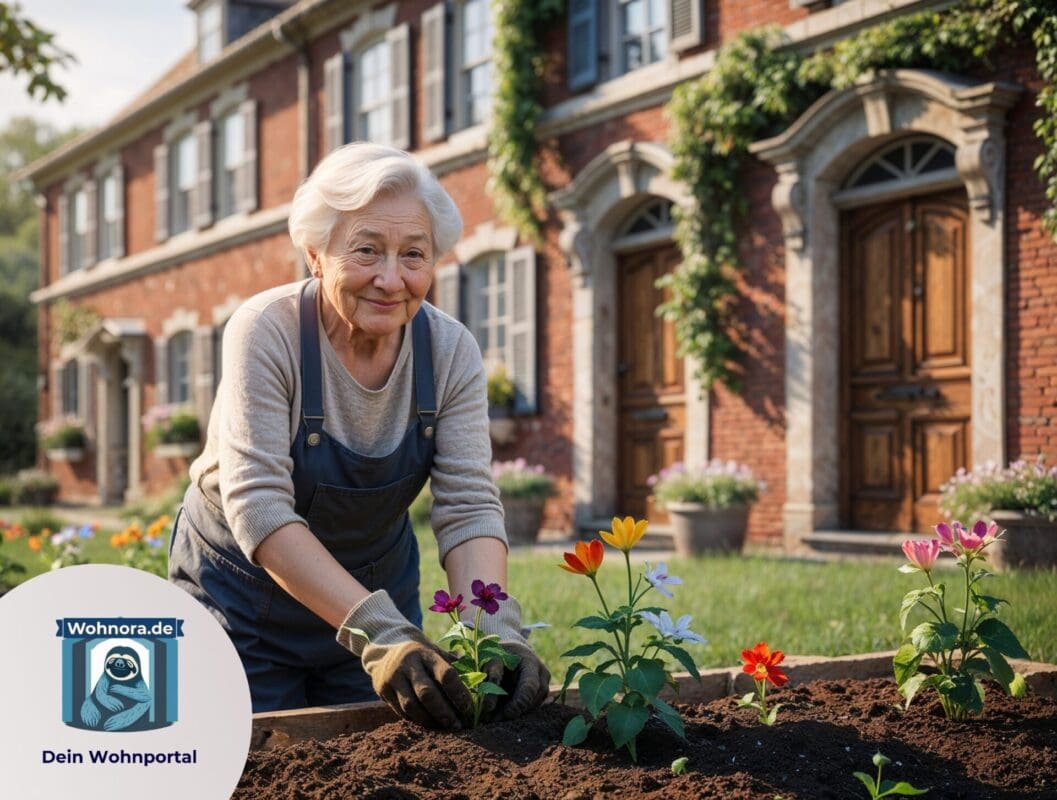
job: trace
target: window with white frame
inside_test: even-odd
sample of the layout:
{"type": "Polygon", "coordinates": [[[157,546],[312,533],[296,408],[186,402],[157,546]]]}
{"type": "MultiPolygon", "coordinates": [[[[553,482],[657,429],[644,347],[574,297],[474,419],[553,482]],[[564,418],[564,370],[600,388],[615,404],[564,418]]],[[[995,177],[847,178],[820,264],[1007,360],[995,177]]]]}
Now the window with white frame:
{"type": "Polygon", "coordinates": [[[239,167],[243,165],[246,157],[245,146],[245,126],[244,115],[240,110],[236,109],[219,119],[217,126],[216,145],[214,160],[216,167],[215,182],[217,219],[223,218],[235,213],[238,206],[237,189],[237,175],[239,167]]]}
{"type": "Polygon", "coordinates": [[[98,200],[99,205],[98,214],[98,259],[102,260],[113,257],[116,253],[116,236],[120,235],[119,226],[119,207],[117,194],[119,190],[116,171],[112,170],[99,183],[98,200]]]}
{"type": "Polygon", "coordinates": [[[198,170],[196,141],[193,132],[189,131],[173,143],[171,151],[171,183],[170,222],[169,235],[175,235],[191,228],[192,198],[196,183],[198,170]]]}
{"type": "Polygon", "coordinates": [[[185,404],[191,402],[191,359],[193,340],[193,335],[191,331],[182,331],[172,336],[168,341],[167,346],[168,376],[168,402],[174,404],[185,404]]]}
{"type": "Polygon", "coordinates": [[[208,4],[201,7],[197,13],[198,53],[199,62],[204,62],[219,54],[223,47],[223,0],[214,0],[208,4]]]}
{"type": "Polygon", "coordinates": [[[475,260],[466,267],[465,323],[477,341],[486,364],[504,363],[507,343],[508,311],[507,306],[507,272],[504,255],[500,253],[493,253],[475,260]]]}
{"type": "Polygon", "coordinates": [[[667,4],[666,0],[616,0],[617,53],[619,73],[625,73],[658,61],[665,57],[668,45],[667,4]]]}
{"type": "Polygon", "coordinates": [[[357,60],[356,77],[356,135],[359,139],[387,145],[392,139],[389,99],[391,88],[389,43],[383,39],[361,51],[357,60]]]}
{"type": "Polygon", "coordinates": [[[492,53],[493,31],[489,0],[465,0],[460,9],[460,35],[461,47],[459,71],[459,102],[461,106],[461,120],[464,126],[478,124],[485,120],[491,108],[492,86],[492,53]]]}
{"type": "Polygon", "coordinates": [[[67,362],[63,367],[61,373],[61,411],[64,416],[77,416],[79,412],[79,364],[75,359],[67,362]]]}
{"type": "Polygon", "coordinates": [[[88,244],[88,219],[89,213],[87,193],[84,188],[80,188],[71,196],[72,203],[71,226],[69,242],[69,271],[79,269],[83,266],[88,244]]]}

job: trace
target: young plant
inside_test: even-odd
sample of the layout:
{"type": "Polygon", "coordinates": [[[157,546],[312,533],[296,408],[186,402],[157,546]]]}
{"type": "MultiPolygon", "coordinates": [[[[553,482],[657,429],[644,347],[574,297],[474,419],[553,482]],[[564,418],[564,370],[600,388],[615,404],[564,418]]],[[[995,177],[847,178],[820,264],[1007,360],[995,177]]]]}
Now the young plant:
{"type": "Polygon", "coordinates": [[[623,553],[627,579],[626,603],[611,606],[598,585],[597,574],[604,560],[603,541],[577,542],[574,553],[565,553],[562,568],[571,573],[587,577],[598,595],[602,608],[598,614],[580,619],[573,627],[605,632],[610,637],[576,647],[561,656],[578,659],[602,653],[604,660],[592,667],[578,660],[569,666],[558,699],[563,701],[568,688],[577,677],[580,694],[589,716],[574,716],[565,728],[562,744],[575,745],[585,740],[591,727],[604,717],[615,748],[626,747],[633,760],[637,760],[636,739],[651,715],[655,715],[681,738],[685,738],[684,723],[679,713],[658,696],[665,686],[678,687],[660,653],[670,655],[695,677],[700,678],[692,656],[680,646],[683,642],[706,643],[703,638],[689,629],[691,619],[688,614],[674,622],[662,608],[639,605],[652,589],[669,598],[673,595],[667,587],[681,584],[682,580],[668,575],[664,563],[647,570],[633,581],[629,553],[645,532],[647,521],[613,518],[611,531],[600,531],[603,540],[623,553]],[[636,628],[648,622],[653,630],[637,646],[633,640],[636,628]]]}
{"type": "Polygon", "coordinates": [[[738,702],[738,707],[749,707],[757,709],[759,722],[772,727],[775,724],[777,713],[782,704],[776,704],[768,710],[766,694],[768,681],[777,688],[788,682],[788,677],[778,666],[784,659],[784,653],[780,650],[771,651],[766,643],[760,641],[750,650],[742,650],[744,663],[742,671],[754,677],[757,691],[745,694],[738,702]]]}
{"type": "Polygon", "coordinates": [[[934,526],[938,539],[904,542],[903,550],[909,562],[899,568],[904,573],[925,573],[929,586],[908,592],[903,598],[900,616],[901,626],[905,632],[909,614],[916,607],[922,607],[932,618],[915,627],[894,658],[894,674],[907,708],[921,688],[936,688],[944,712],[948,719],[964,721],[970,713],[982,713],[985,699],[984,678],[994,679],[1010,696],[1021,697],[1026,691],[1025,679],[1013,671],[1006,658],[1029,658],[1028,654],[1007,625],[998,619],[999,607],[1006,601],[982,592],[982,582],[993,575],[986,568],[986,550],[1000,535],[996,525],[978,521],[968,530],[956,521],[951,525],[943,523],[934,526]],[[933,580],[932,572],[940,553],[952,553],[964,577],[964,592],[960,593],[961,607],[951,608],[946,585],[933,580]],[[919,669],[926,656],[936,669],[934,673],[922,673],[919,669]]]}
{"type": "Polygon", "coordinates": [[[896,782],[881,779],[883,766],[890,764],[891,760],[878,751],[872,758],[873,763],[877,768],[877,775],[876,779],[865,773],[856,771],[852,774],[865,785],[872,800],[878,800],[882,798],[896,795],[907,796],[922,795],[927,793],[929,789],[919,789],[904,781],[896,782]]]}
{"type": "Polygon", "coordinates": [[[478,725],[484,708],[486,695],[507,695],[506,691],[496,684],[487,680],[486,666],[498,658],[508,670],[516,669],[521,657],[504,650],[497,635],[482,635],[480,625],[482,614],[494,615],[499,609],[499,603],[509,598],[497,583],[486,584],[477,578],[470,586],[475,598],[469,602],[477,607],[475,618],[472,624],[462,621],[459,614],[466,609],[461,593],[453,597],[443,590],[436,591],[430,611],[450,615],[453,625],[440,640],[440,644],[461,654],[452,664],[471,695],[473,712],[473,728],[478,725]]]}

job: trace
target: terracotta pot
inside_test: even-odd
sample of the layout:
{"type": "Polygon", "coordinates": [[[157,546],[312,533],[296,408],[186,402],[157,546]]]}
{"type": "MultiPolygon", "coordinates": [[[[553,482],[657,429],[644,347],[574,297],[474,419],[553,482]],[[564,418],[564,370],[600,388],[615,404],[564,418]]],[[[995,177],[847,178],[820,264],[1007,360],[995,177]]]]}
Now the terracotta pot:
{"type": "Polygon", "coordinates": [[[1057,522],[1050,522],[1042,517],[1028,515],[1018,511],[994,511],[988,516],[1007,532],[988,549],[993,565],[999,569],[1024,567],[1031,568],[1051,568],[1057,565],[1057,522]]]}
{"type": "Polygon", "coordinates": [[[161,458],[192,458],[198,455],[201,449],[201,443],[197,441],[193,442],[162,443],[155,446],[153,452],[156,457],[161,458]]]}
{"type": "Polygon", "coordinates": [[[740,552],[745,542],[749,510],[749,506],[737,506],[721,509],[713,509],[698,503],[673,502],[666,505],[670,519],[676,551],[681,557],[713,552],[740,552]]]}
{"type": "Polygon", "coordinates": [[[546,498],[540,497],[528,497],[524,498],[510,497],[500,497],[504,509],[505,523],[509,544],[514,545],[529,545],[534,544],[538,537],[541,525],[546,498]]]}
{"type": "Polygon", "coordinates": [[[63,448],[52,448],[46,450],[46,456],[50,461],[61,462],[69,462],[73,463],[82,461],[84,454],[84,448],[74,447],[67,447],[63,448]]]}

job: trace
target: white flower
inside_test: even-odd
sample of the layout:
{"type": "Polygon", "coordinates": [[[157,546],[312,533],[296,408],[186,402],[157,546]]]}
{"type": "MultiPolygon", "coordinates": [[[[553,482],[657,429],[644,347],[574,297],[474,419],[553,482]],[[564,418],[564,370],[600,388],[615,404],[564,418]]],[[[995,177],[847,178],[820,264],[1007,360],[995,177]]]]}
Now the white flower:
{"type": "Polygon", "coordinates": [[[683,615],[674,624],[667,611],[662,611],[659,616],[647,611],[640,611],[639,615],[657,629],[664,638],[671,638],[676,642],[684,641],[702,644],[707,644],[706,640],[701,636],[689,630],[689,625],[691,621],[691,615],[683,615]]]}
{"type": "Polygon", "coordinates": [[[646,562],[646,571],[644,577],[651,585],[655,589],[661,594],[670,599],[674,598],[672,592],[664,587],[684,584],[682,579],[677,577],[668,575],[665,562],[661,562],[654,568],[650,569],[650,563],[646,562]]]}

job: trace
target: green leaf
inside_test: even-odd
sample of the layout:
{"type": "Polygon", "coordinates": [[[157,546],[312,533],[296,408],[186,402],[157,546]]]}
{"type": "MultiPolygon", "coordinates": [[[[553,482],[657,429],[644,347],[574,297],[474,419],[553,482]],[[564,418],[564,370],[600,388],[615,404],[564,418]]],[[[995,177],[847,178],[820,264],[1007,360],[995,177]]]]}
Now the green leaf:
{"type": "Polygon", "coordinates": [[[574,623],[574,627],[579,627],[587,629],[598,629],[611,632],[616,631],[617,627],[612,621],[599,616],[589,616],[581,619],[574,623]]]}
{"type": "Polygon", "coordinates": [[[475,662],[471,655],[466,654],[461,656],[450,665],[458,672],[463,673],[475,671],[475,662]]]}
{"type": "Polygon", "coordinates": [[[911,641],[919,653],[935,653],[952,648],[955,644],[960,632],[957,626],[949,622],[944,623],[924,622],[917,626],[911,633],[911,641]]]}
{"type": "Polygon", "coordinates": [[[602,674],[595,672],[588,672],[581,676],[579,682],[579,688],[582,701],[593,717],[597,718],[603,709],[613,698],[623,685],[620,676],[602,674]]]}
{"type": "Polygon", "coordinates": [[[979,594],[973,591],[972,596],[975,606],[983,613],[992,613],[996,611],[1002,603],[1009,603],[1002,599],[987,595],[979,594]]]}
{"type": "Polygon", "coordinates": [[[776,721],[777,713],[782,704],[775,704],[769,711],[766,716],[763,723],[769,726],[773,726],[776,721]]]}
{"type": "Polygon", "coordinates": [[[1008,692],[1010,691],[1010,685],[1015,677],[1015,673],[1002,654],[993,648],[985,646],[982,651],[990,667],[990,673],[1001,686],[1008,692]]]}
{"type": "Polygon", "coordinates": [[[983,708],[983,699],[978,688],[978,682],[970,675],[963,673],[954,673],[939,683],[937,688],[948,700],[961,708],[974,713],[980,713],[983,708]]]}
{"type": "Polygon", "coordinates": [[[738,701],[737,705],[740,707],[750,706],[758,708],[758,704],[755,701],[756,693],[750,692],[743,695],[738,701]]]}
{"type": "Polygon", "coordinates": [[[904,708],[908,709],[912,701],[921,688],[928,686],[936,686],[943,676],[937,675],[927,675],[924,673],[917,673],[909,678],[906,682],[899,686],[900,693],[904,696],[905,700],[904,708]]]}
{"type": "Polygon", "coordinates": [[[516,668],[520,662],[520,657],[515,654],[509,652],[497,643],[489,643],[479,647],[478,652],[480,657],[485,660],[499,659],[503,664],[505,669],[512,670],[516,668]]]}
{"type": "Polygon", "coordinates": [[[910,564],[902,564],[898,569],[901,573],[908,574],[916,573],[921,571],[920,568],[910,564]]]}
{"type": "Polygon", "coordinates": [[[649,709],[643,706],[631,707],[622,703],[611,704],[607,711],[606,718],[610,734],[615,746],[618,748],[632,742],[645,725],[650,715],[649,709]]]}
{"type": "Polygon", "coordinates": [[[871,798],[875,798],[877,795],[877,789],[873,777],[863,772],[856,771],[852,774],[865,785],[870,794],[871,798]]]}
{"type": "Polygon", "coordinates": [[[1008,657],[1024,659],[1031,658],[1024,649],[1011,630],[1002,622],[995,618],[989,618],[980,622],[976,627],[975,633],[984,643],[1008,657]]]}
{"type": "Polygon", "coordinates": [[[930,789],[917,789],[907,782],[900,781],[888,787],[889,782],[885,782],[886,789],[879,797],[887,795],[900,795],[905,796],[922,795],[927,793],[930,789]]]}
{"type": "Polygon", "coordinates": [[[607,643],[598,641],[590,644],[580,645],[561,654],[561,657],[583,657],[592,655],[602,649],[610,649],[607,643]]]}
{"type": "Polygon", "coordinates": [[[638,665],[627,672],[626,677],[627,685],[633,690],[648,698],[654,698],[664,688],[666,676],[663,665],[660,661],[648,659],[639,660],[638,665]]]}
{"type": "Polygon", "coordinates": [[[483,695],[507,695],[508,693],[499,686],[489,681],[483,681],[474,687],[476,692],[483,695]]]}
{"type": "Polygon", "coordinates": [[[471,630],[460,622],[454,623],[440,639],[438,643],[442,645],[446,645],[450,642],[458,642],[471,636],[471,630]]]}
{"type": "Polygon", "coordinates": [[[654,710],[660,719],[681,738],[685,739],[685,727],[681,716],[677,711],[664,701],[658,698],[654,698],[652,705],[654,710]]]}
{"type": "Polygon", "coordinates": [[[918,605],[925,605],[925,599],[929,597],[934,597],[942,601],[943,591],[943,584],[939,584],[936,588],[930,587],[912,590],[905,595],[902,601],[900,613],[900,621],[901,629],[905,631],[907,619],[912,609],[918,605]]]}
{"type": "Polygon", "coordinates": [[[583,742],[586,738],[592,724],[588,722],[581,716],[576,714],[567,724],[564,730],[562,740],[562,744],[568,746],[575,746],[583,742]]]}
{"type": "Polygon", "coordinates": [[[674,777],[682,774],[686,771],[686,767],[688,762],[688,757],[684,756],[674,760],[671,765],[671,771],[674,777]]]}
{"type": "Polygon", "coordinates": [[[486,673],[477,671],[478,672],[467,672],[462,674],[461,678],[463,682],[468,688],[473,689],[484,681],[485,681],[487,677],[486,673]]]}
{"type": "Polygon", "coordinates": [[[668,643],[659,644],[661,650],[670,654],[678,661],[689,674],[699,681],[701,680],[698,669],[692,657],[686,650],[674,644],[668,643]]]}
{"type": "Polygon", "coordinates": [[[991,667],[989,663],[986,659],[978,657],[974,657],[964,661],[960,665],[960,669],[971,674],[980,675],[987,677],[991,676],[991,667]]]}
{"type": "Polygon", "coordinates": [[[557,696],[557,702],[564,703],[566,694],[569,687],[572,683],[578,673],[583,670],[589,669],[586,665],[580,662],[575,662],[567,668],[565,677],[563,681],[562,686],[557,696]]]}
{"type": "Polygon", "coordinates": [[[893,659],[894,674],[897,685],[901,686],[913,676],[917,671],[923,656],[914,645],[907,643],[900,647],[893,659]]]}
{"type": "Polygon", "coordinates": [[[1014,698],[1020,698],[1025,696],[1027,692],[1027,685],[1023,676],[1019,674],[1015,674],[1014,679],[1010,682],[1009,691],[1014,698]]]}

